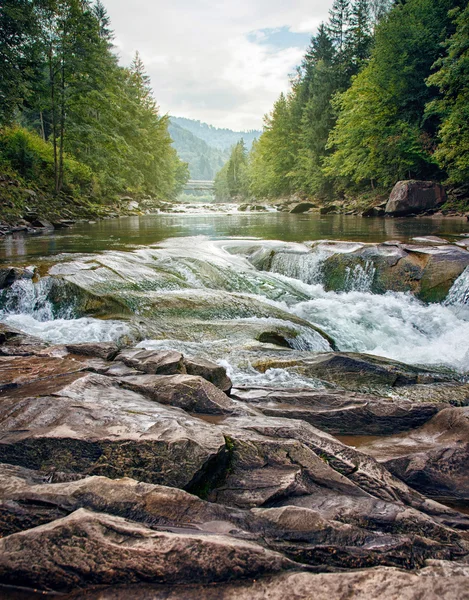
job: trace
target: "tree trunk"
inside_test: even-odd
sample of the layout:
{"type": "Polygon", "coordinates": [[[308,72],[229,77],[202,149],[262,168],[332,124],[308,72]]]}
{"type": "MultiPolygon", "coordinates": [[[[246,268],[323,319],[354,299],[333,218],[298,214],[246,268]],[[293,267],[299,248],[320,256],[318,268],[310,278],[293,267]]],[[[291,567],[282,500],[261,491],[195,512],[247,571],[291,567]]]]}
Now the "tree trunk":
{"type": "Polygon", "coordinates": [[[59,171],[58,164],[57,141],[56,107],[55,88],[55,77],[53,65],[53,58],[52,45],[49,46],[49,71],[50,85],[51,107],[51,114],[52,136],[53,145],[54,163],[54,171],[55,193],[58,193],[59,189],[59,171]]]}

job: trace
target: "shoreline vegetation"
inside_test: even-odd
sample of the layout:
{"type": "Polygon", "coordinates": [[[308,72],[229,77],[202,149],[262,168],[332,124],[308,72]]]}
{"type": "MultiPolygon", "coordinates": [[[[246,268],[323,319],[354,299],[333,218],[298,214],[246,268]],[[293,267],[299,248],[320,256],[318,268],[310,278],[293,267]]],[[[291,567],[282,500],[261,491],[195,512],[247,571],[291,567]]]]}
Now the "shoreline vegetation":
{"type": "Polygon", "coordinates": [[[137,51],[129,67],[120,67],[113,43],[113,34],[105,7],[100,1],[67,0],[60,2],[45,0],[3,0],[0,14],[2,76],[0,86],[0,216],[8,223],[32,213],[47,219],[63,219],[105,216],[125,212],[127,200],[153,199],[156,203],[175,199],[189,177],[188,166],[179,159],[168,131],[169,117],[160,113],[143,63],[137,51]]]}
{"type": "Polygon", "coordinates": [[[275,199],[294,197],[323,206],[343,204],[347,209],[365,212],[385,200],[398,180],[428,180],[447,185],[450,201],[445,209],[465,214],[469,207],[469,71],[469,6],[460,0],[412,0],[402,1],[334,0],[329,21],[320,25],[292,79],[290,93],[281,95],[265,119],[263,133],[249,153],[242,140],[233,149],[229,160],[216,176],[216,194],[219,199],[241,198],[252,205],[262,198],[275,199]]]}

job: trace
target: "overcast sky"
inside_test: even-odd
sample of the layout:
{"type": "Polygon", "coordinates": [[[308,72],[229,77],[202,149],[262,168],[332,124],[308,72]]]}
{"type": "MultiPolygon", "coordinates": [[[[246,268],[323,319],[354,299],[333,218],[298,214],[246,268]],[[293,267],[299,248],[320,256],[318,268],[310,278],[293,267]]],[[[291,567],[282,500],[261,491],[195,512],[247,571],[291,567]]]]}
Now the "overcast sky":
{"type": "Polygon", "coordinates": [[[289,89],[289,75],[300,62],[311,36],[321,21],[326,20],[333,0],[217,0],[104,0],[110,16],[116,37],[115,42],[122,64],[128,65],[135,51],[139,50],[151,79],[156,98],[163,112],[200,120],[216,126],[241,130],[261,128],[263,114],[269,111],[280,92],[289,89]]]}

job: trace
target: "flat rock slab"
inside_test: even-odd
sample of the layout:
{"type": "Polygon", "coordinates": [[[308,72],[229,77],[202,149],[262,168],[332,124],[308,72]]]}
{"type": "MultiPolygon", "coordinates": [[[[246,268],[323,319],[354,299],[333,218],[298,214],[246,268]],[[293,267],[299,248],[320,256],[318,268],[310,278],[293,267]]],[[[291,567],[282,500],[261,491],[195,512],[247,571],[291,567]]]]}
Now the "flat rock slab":
{"type": "Polygon", "coordinates": [[[48,396],[16,399],[5,397],[0,405],[0,461],[41,470],[55,469],[68,473],[105,475],[112,478],[130,476],[143,481],[185,487],[225,451],[225,441],[220,431],[178,409],[163,406],[137,393],[119,388],[112,379],[90,373],[48,396]]]}
{"type": "Polygon", "coordinates": [[[468,565],[441,561],[429,561],[430,565],[414,573],[408,573],[392,568],[377,568],[347,573],[323,573],[319,574],[303,573],[288,573],[260,579],[227,583],[209,586],[205,585],[185,586],[137,585],[83,592],[66,596],[64,600],[78,599],[83,600],[163,600],[191,600],[198,598],[206,600],[283,600],[290,598],[297,600],[339,600],[415,600],[421,598],[427,600],[468,600],[469,570],[468,565]]]}
{"type": "Polygon", "coordinates": [[[129,349],[121,352],[116,358],[117,361],[123,362],[127,366],[149,374],[171,375],[184,372],[183,356],[181,353],[169,351],[158,351],[135,349],[129,349]]]}
{"type": "Polygon", "coordinates": [[[229,581],[235,576],[240,579],[274,573],[295,567],[295,563],[276,553],[265,549],[258,545],[224,536],[156,531],[139,524],[121,518],[79,509],[71,515],[42,526],[9,536],[0,540],[0,583],[60,592],[69,591],[94,585],[115,585],[120,583],[157,582],[174,584],[229,581]]]}
{"type": "Polygon", "coordinates": [[[70,356],[66,356],[62,358],[47,356],[14,356],[4,357],[0,356],[0,391],[52,378],[56,378],[63,375],[75,373],[82,371],[86,368],[86,362],[78,360],[70,356]]]}
{"type": "Polygon", "coordinates": [[[181,408],[189,412],[207,414],[230,414],[243,412],[240,404],[232,400],[220,389],[202,377],[182,374],[165,376],[157,375],[142,375],[123,377],[119,381],[123,387],[140,393],[162,404],[181,408]]]}
{"type": "Polygon", "coordinates": [[[353,392],[334,392],[325,390],[319,391],[300,389],[258,389],[240,388],[232,391],[231,396],[251,405],[264,414],[269,416],[290,418],[303,420],[322,430],[332,434],[369,435],[379,435],[397,433],[417,427],[423,424],[448,405],[428,402],[413,402],[361,395],[353,392]]]}
{"type": "Polygon", "coordinates": [[[412,366],[392,360],[365,354],[336,352],[313,355],[310,359],[291,360],[279,359],[271,359],[254,362],[252,366],[262,373],[271,368],[289,368],[294,369],[304,375],[342,386],[343,388],[355,391],[367,391],[374,388],[383,387],[397,387],[442,381],[448,381],[452,377],[425,369],[412,366]]]}
{"type": "Polygon", "coordinates": [[[72,354],[99,358],[106,361],[110,361],[114,359],[120,350],[117,345],[112,343],[102,342],[100,343],[68,344],[66,347],[67,351],[72,354]]]}
{"type": "Polygon", "coordinates": [[[322,569],[382,565],[412,568],[423,565],[427,557],[453,558],[465,556],[469,547],[460,534],[411,508],[367,498],[354,498],[356,505],[342,505],[343,516],[339,514],[340,497],[330,493],[328,508],[332,516],[326,516],[325,512],[299,505],[243,510],[207,502],[176,488],[147,484],[127,478],[113,480],[103,477],[90,477],[72,482],[44,483],[39,473],[9,465],[0,465],[0,533],[5,536],[37,527],[64,517],[80,508],[127,518],[159,531],[229,536],[236,539],[252,541],[302,563],[321,566],[322,569]],[[369,527],[364,527],[367,512],[371,507],[372,516],[366,521],[369,527]]]}
{"type": "Polygon", "coordinates": [[[414,488],[427,495],[435,498],[458,501],[469,506],[469,471],[467,466],[469,459],[469,407],[462,408],[449,408],[442,411],[423,426],[415,430],[396,436],[385,437],[362,446],[360,450],[374,457],[385,465],[391,472],[414,488]]]}

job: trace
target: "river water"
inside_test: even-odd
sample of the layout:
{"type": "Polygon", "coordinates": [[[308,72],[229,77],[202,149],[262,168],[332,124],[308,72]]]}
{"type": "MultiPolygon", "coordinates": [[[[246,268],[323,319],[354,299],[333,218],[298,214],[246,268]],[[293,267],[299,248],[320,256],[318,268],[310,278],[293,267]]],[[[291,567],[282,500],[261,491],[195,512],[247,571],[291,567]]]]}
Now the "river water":
{"type": "MultiPolygon", "coordinates": [[[[11,236],[0,241],[0,260],[3,264],[39,267],[34,280],[21,280],[0,294],[0,320],[54,343],[118,340],[137,343],[146,348],[173,348],[190,355],[203,355],[225,365],[236,384],[314,387],[319,384],[297,369],[294,363],[314,352],[330,351],[331,347],[318,329],[332,338],[338,350],[368,353],[409,363],[449,368],[464,376],[469,370],[469,273],[464,273],[450,291],[447,302],[426,305],[409,293],[389,292],[382,294],[371,293],[370,284],[374,276],[374,264],[350,271],[341,291],[324,291],[321,269],[324,256],[319,252],[311,253],[311,242],[318,240],[342,240],[352,242],[408,241],[414,236],[441,235],[452,241],[469,231],[469,224],[460,219],[363,219],[358,217],[278,214],[231,214],[158,215],[126,218],[77,225],[70,229],[43,236],[11,236]],[[281,248],[286,252],[275,257],[268,271],[259,269],[252,257],[281,248]],[[288,348],[268,343],[273,335],[285,341],[288,348]],[[277,360],[291,361],[291,367],[274,367],[277,360]]],[[[354,249],[349,243],[342,251],[354,249]]]]}

